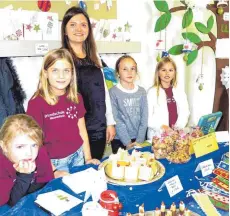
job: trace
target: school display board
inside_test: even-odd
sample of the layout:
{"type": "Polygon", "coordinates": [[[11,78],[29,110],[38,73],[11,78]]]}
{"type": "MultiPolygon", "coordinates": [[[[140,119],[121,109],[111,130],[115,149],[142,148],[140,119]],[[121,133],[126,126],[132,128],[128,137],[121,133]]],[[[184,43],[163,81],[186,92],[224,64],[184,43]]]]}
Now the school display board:
{"type": "MultiPolygon", "coordinates": [[[[105,3],[101,4],[99,0],[87,0],[83,1],[85,2],[87,6],[87,10],[86,10],[90,17],[98,20],[101,19],[116,19],[117,17],[117,2],[116,0],[112,0],[112,6],[109,11],[107,8],[107,4],[105,3]],[[95,10],[95,4],[99,4],[99,9],[95,10]]],[[[51,12],[58,13],[59,17],[59,20],[62,20],[64,14],[70,7],[74,6],[78,6],[78,0],[72,0],[69,5],[63,0],[49,0],[43,2],[50,2],[47,5],[48,8],[50,5],[50,10],[47,12],[51,12]]],[[[6,7],[10,5],[12,5],[14,10],[21,8],[24,10],[26,10],[41,11],[38,6],[38,0],[28,1],[30,0],[19,1],[17,0],[11,1],[5,0],[7,1],[0,1],[0,9],[6,7]]],[[[43,6],[46,7],[46,5],[43,6]]]]}

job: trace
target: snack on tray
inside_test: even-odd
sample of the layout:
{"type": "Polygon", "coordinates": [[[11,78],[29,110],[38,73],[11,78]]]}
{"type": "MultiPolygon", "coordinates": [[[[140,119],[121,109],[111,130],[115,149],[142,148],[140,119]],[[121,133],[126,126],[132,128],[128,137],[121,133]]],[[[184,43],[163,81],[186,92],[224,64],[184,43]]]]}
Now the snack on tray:
{"type": "Polygon", "coordinates": [[[131,155],[128,154],[128,151],[121,149],[119,149],[117,153],[118,154],[114,154],[110,155],[109,159],[111,168],[111,177],[118,180],[124,180],[130,182],[136,182],[139,180],[144,181],[148,181],[152,179],[158,173],[159,167],[158,163],[155,159],[153,154],[147,152],[143,153],[136,150],[133,150],[131,155]]]}
{"type": "Polygon", "coordinates": [[[154,136],[152,141],[153,147],[153,151],[156,159],[161,159],[166,157],[169,152],[173,151],[174,144],[173,138],[168,135],[164,134],[163,133],[161,137],[158,137],[154,136]]]}

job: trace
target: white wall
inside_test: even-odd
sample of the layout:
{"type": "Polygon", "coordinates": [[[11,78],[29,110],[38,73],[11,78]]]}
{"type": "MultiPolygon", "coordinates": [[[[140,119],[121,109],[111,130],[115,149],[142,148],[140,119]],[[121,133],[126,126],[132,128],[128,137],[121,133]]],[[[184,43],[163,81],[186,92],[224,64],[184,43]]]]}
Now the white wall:
{"type": "MultiPolygon", "coordinates": [[[[138,64],[140,79],[140,85],[147,89],[153,85],[154,73],[157,62],[156,59],[158,51],[154,49],[156,41],[159,37],[159,33],[154,32],[155,23],[160,14],[158,10],[155,7],[153,0],[117,0],[117,18],[125,21],[127,20],[132,26],[131,30],[132,34],[132,40],[142,41],[141,53],[130,54],[134,57],[138,64]]],[[[200,49],[197,59],[192,65],[187,66],[183,60],[183,55],[175,56],[171,56],[176,62],[178,70],[178,85],[184,87],[187,94],[191,113],[189,124],[193,125],[197,124],[201,116],[212,112],[213,100],[214,100],[215,80],[215,57],[212,50],[209,48],[200,49]],[[203,70],[204,78],[204,87],[202,91],[199,90],[196,81],[202,69],[203,70]],[[202,51],[203,53],[203,66],[202,63],[202,51]]],[[[185,12],[177,12],[172,14],[172,18],[170,23],[166,30],[166,50],[167,50],[174,45],[183,43],[183,39],[181,35],[182,29],[182,17],[185,12]]],[[[200,8],[194,11],[194,20],[206,23],[208,18],[212,13],[204,8],[200,8]]],[[[102,55],[103,59],[107,62],[109,66],[114,67],[116,60],[120,55],[102,55]]],[[[169,7],[177,6],[180,2],[168,0],[169,7]]],[[[198,33],[203,40],[208,40],[207,36],[198,33]]],[[[189,27],[188,31],[194,31],[194,26],[189,27]]],[[[213,31],[216,35],[216,28],[214,23],[213,31]]]]}
{"type": "MultiPolygon", "coordinates": [[[[153,83],[154,73],[157,62],[156,59],[158,51],[154,49],[156,41],[159,37],[159,33],[154,33],[155,22],[159,16],[159,12],[154,5],[153,0],[117,0],[117,18],[125,22],[127,21],[132,25],[131,32],[132,33],[131,38],[132,41],[141,41],[141,53],[130,54],[134,57],[138,64],[140,79],[139,83],[147,90],[153,83]]],[[[203,51],[204,60],[203,58],[204,88],[202,91],[198,90],[198,86],[196,80],[201,70],[202,48],[199,52],[199,56],[191,66],[187,67],[183,61],[182,56],[171,56],[176,62],[178,69],[178,78],[179,85],[184,87],[187,93],[191,111],[190,124],[196,124],[201,116],[212,112],[213,99],[215,84],[215,59],[212,50],[206,47],[203,51]]],[[[15,58],[14,61],[24,88],[27,94],[27,101],[25,102],[25,107],[27,107],[27,102],[37,87],[38,77],[41,65],[42,58],[15,58]]],[[[173,45],[183,42],[181,32],[182,12],[172,13],[172,19],[166,31],[166,49],[169,49],[173,45]]],[[[120,55],[109,54],[111,55],[102,55],[102,57],[110,67],[114,67],[116,60],[120,55]]],[[[200,15],[199,21],[206,23],[207,19],[211,14],[204,9],[198,11],[200,15]]],[[[168,0],[169,6],[171,7],[180,2],[168,0]]],[[[202,33],[200,36],[203,37],[202,33]]]]}

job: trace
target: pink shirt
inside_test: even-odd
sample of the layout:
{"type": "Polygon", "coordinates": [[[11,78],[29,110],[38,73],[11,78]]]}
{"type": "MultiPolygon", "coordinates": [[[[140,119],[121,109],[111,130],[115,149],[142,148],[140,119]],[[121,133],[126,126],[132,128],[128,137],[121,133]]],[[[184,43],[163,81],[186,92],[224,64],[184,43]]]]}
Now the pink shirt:
{"type": "Polygon", "coordinates": [[[173,96],[173,94],[172,87],[170,87],[166,89],[164,88],[166,95],[167,99],[167,103],[169,115],[169,126],[172,127],[176,123],[178,116],[177,111],[177,107],[176,102],[173,96]]]}
{"type": "Polygon", "coordinates": [[[65,95],[59,97],[59,102],[55,105],[50,105],[40,96],[30,100],[28,104],[27,114],[32,116],[36,120],[43,130],[44,134],[44,145],[46,146],[50,159],[57,159],[64,158],[77,151],[82,145],[83,141],[79,133],[78,120],[85,116],[85,110],[82,97],[78,93],[80,103],[76,104],[68,100],[65,95]]]}
{"type": "MultiPolygon", "coordinates": [[[[13,163],[3,154],[1,150],[0,151],[0,206],[5,204],[9,201],[11,191],[14,185],[14,182],[16,178],[16,171],[13,167],[13,163]]],[[[54,178],[53,172],[50,160],[47,154],[46,148],[42,146],[39,150],[39,152],[35,162],[36,164],[36,171],[34,175],[35,182],[38,183],[46,183],[50,181],[54,178]]]]}

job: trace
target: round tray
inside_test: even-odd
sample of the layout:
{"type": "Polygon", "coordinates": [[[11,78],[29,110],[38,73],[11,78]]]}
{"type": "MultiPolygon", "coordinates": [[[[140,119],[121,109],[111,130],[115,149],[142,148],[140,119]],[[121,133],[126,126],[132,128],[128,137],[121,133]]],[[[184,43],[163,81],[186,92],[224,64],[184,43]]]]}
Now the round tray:
{"type": "Polygon", "coordinates": [[[112,184],[125,185],[142,185],[151,183],[156,181],[163,177],[163,176],[165,173],[165,168],[161,162],[157,161],[158,165],[158,171],[157,173],[151,180],[147,181],[138,180],[134,182],[132,181],[119,180],[112,178],[109,174],[109,169],[108,171],[109,166],[107,165],[111,164],[111,160],[110,162],[108,159],[104,161],[99,165],[99,169],[100,169],[104,168],[106,177],[108,182],[112,184]]]}

